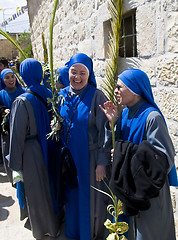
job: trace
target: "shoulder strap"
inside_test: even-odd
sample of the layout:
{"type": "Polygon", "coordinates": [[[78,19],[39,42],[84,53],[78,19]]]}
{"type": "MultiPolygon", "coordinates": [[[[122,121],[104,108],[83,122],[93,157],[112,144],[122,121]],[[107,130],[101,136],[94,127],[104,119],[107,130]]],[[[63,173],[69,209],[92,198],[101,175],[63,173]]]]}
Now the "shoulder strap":
{"type": "Polygon", "coordinates": [[[46,101],[37,93],[31,90],[27,90],[26,93],[30,93],[34,95],[39,99],[41,100],[41,101],[49,111],[49,107],[46,101]]]}

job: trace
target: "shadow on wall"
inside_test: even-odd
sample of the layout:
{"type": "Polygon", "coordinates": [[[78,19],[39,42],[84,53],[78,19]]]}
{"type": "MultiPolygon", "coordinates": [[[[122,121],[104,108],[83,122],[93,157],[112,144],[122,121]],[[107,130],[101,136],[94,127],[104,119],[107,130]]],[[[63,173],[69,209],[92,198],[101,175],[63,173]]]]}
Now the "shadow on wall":
{"type": "Polygon", "coordinates": [[[28,11],[30,23],[32,23],[34,18],[37,14],[40,8],[41,4],[44,4],[42,3],[46,1],[44,0],[37,0],[39,1],[33,0],[29,0],[28,2],[27,0],[28,11]]]}
{"type": "Polygon", "coordinates": [[[124,13],[129,10],[136,8],[138,5],[138,1],[130,0],[128,1],[123,1],[123,13],[124,13]]]}
{"type": "Polygon", "coordinates": [[[127,69],[136,68],[140,69],[141,63],[141,59],[140,61],[137,57],[133,58],[135,57],[129,58],[123,58],[119,57],[118,66],[118,75],[123,71],[127,69]]]}

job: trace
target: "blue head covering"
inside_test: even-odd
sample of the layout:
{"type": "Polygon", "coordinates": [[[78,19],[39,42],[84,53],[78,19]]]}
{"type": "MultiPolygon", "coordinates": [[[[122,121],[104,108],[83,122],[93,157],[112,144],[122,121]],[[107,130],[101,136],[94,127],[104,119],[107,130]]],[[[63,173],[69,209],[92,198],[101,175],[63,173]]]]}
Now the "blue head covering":
{"type": "MultiPolygon", "coordinates": [[[[126,87],[134,93],[141,96],[149,103],[155,107],[161,114],[163,116],[159,108],[155,102],[154,99],[152,91],[150,82],[148,77],[146,73],[138,69],[128,69],[124,71],[117,77],[124,83],[124,84],[126,87]]],[[[163,118],[164,120],[164,117],[163,118]]]]}
{"type": "MultiPolygon", "coordinates": [[[[13,71],[9,68],[6,68],[2,70],[1,73],[1,89],[4,89],[6,86],[4,82],[5,75],[9,73],[13,73],[15,76],[16,78],[16,76],[13,71]]],[[[19,87],[20,85],[18,81],[17,82],[17,77],[16,80],[16,87],[19,87]]]]}
{"type": "Polygon", "coordinates": [[[62,67],[58,69],[57,70],[57,74],[59,75],[58,79],[60,83],[64,85],[65,87],[69,86],[70,82],[69,81],[69,71],[68,67],[62,67]]]}
{"type": "Polygon", "coordinates": [[[65,64],[68,68],[68,69],[73,65],[78,63],[81,64],[85,65],[89,71],[89,76],[88,83],[94,86],[95,87],[97,86],[95,76],[93,70],[93,64],[92,59],[85,54],[83,53],[78,53],[71,57],[71,59],[65,64]]]}
{"type": "Polygon", "coordinates": [[[27,85],[28,87],[34,85],[38,85],[40,84],[43,77],[43,72],[42,67],[40,62],[35,59],[31,58],[26,58],[20,65],[20,74],[22,78],[27,85]]]}

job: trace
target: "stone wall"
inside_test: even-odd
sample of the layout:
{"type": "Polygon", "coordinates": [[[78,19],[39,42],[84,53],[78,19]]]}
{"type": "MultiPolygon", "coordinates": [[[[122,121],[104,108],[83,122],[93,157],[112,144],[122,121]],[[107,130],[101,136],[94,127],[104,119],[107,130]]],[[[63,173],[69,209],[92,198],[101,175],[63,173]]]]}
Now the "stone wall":
{"type": "MultiPolygon", "coordinates": [[[[12,59],[17,57],[15,56],[19,56],[19,52],[18,52],[16,47],[8,40],[5,38],[1,36],[0,41],[0,57],[4,57],[10,60],[12,60],[12,59]]],[[[10,34],[11,38],[12,37],[15,41],[17,36],[16,35],[16,34],[10,34]]]]}
{"type": "MultiPolygon", "coordinates": [[[[156,101],[166,119],[170,134],[176,150],[176,165],[178,166],[178,90],[178,24],[178,9],[177,0],[130,0],[124,1],[124,13],[127,13],[129,10],[136,9],[136,21],[138,57],[134,58],[119,58],[119,72],[130,67],[136,67],[141,69],[147,73],[150,79],[156,101]]],[[[106,36],[104,36],[104,23],[111,18],[107,6],[107,0],[59,0],[59,3],[55,18],[54,37],[54,63],[55,67],[61,67],[74,53],[83,52],[90,56],[94,62],[94,69],[98,84],[101,89],[105,75],[105,68],[106,64],[104,40],[106,36]]],[[[31,30],[31,37],[34,57],[42,61],[43,59],[42,37],[41,36],[43,31],[47,47],[49,44],[49,25],[54,2],[53,0],[28,0],[28,5],[31,30]]],[[[178,205],[178,194],[174,187],[172,190],[178,205]]],[[[178,206],[175,210],[176,219],[178,219],[178,206]]]]}

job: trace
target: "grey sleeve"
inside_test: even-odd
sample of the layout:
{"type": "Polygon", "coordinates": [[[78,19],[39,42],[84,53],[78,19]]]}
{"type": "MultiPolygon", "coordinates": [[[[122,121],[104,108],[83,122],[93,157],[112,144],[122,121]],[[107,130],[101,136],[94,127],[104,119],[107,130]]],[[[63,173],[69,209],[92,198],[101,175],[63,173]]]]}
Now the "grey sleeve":
{"type": "Polygon", "coordinates": [[[17,98],[13,103],[11,111],[10,122],[10,139],[9,158],[9,164],[10,168],[17,171],[19,170],[23,170],[23,153],[26,136],[28,125],[27,127],[28,121],[28,116],[26,108],[24,102],[19,98],[17,98]]]}
{"type": "Polygon", "coordinates": [[[97,89],[95,93],[92,101],[91,108],[89,116],[89,127],[88,131],[89,139],[89,146],[90,148],[93,146],[97,145],[98,151],[98,155],[96,164],[103,164],[105,165],[110,164],[110,152],[109,152],[105,149],[103,147],[104,142],[105,134],[104,126],[107,119],[104,113],[100,108],[99,105],[103,105],[107,100],[107,99],[103,92],[97,89]]]}
{"type": "Polygon", "coordinates": [[[160,113],[156,111],[152,111],[148,116],[146,121],[145,132],[145,136],[144,138],[159,150],[166,154],[168,159],[169,164],[169,168],[168,173],[172,167],[174,163],[175,150],[171,139],[166,125],[160,113]]]}

